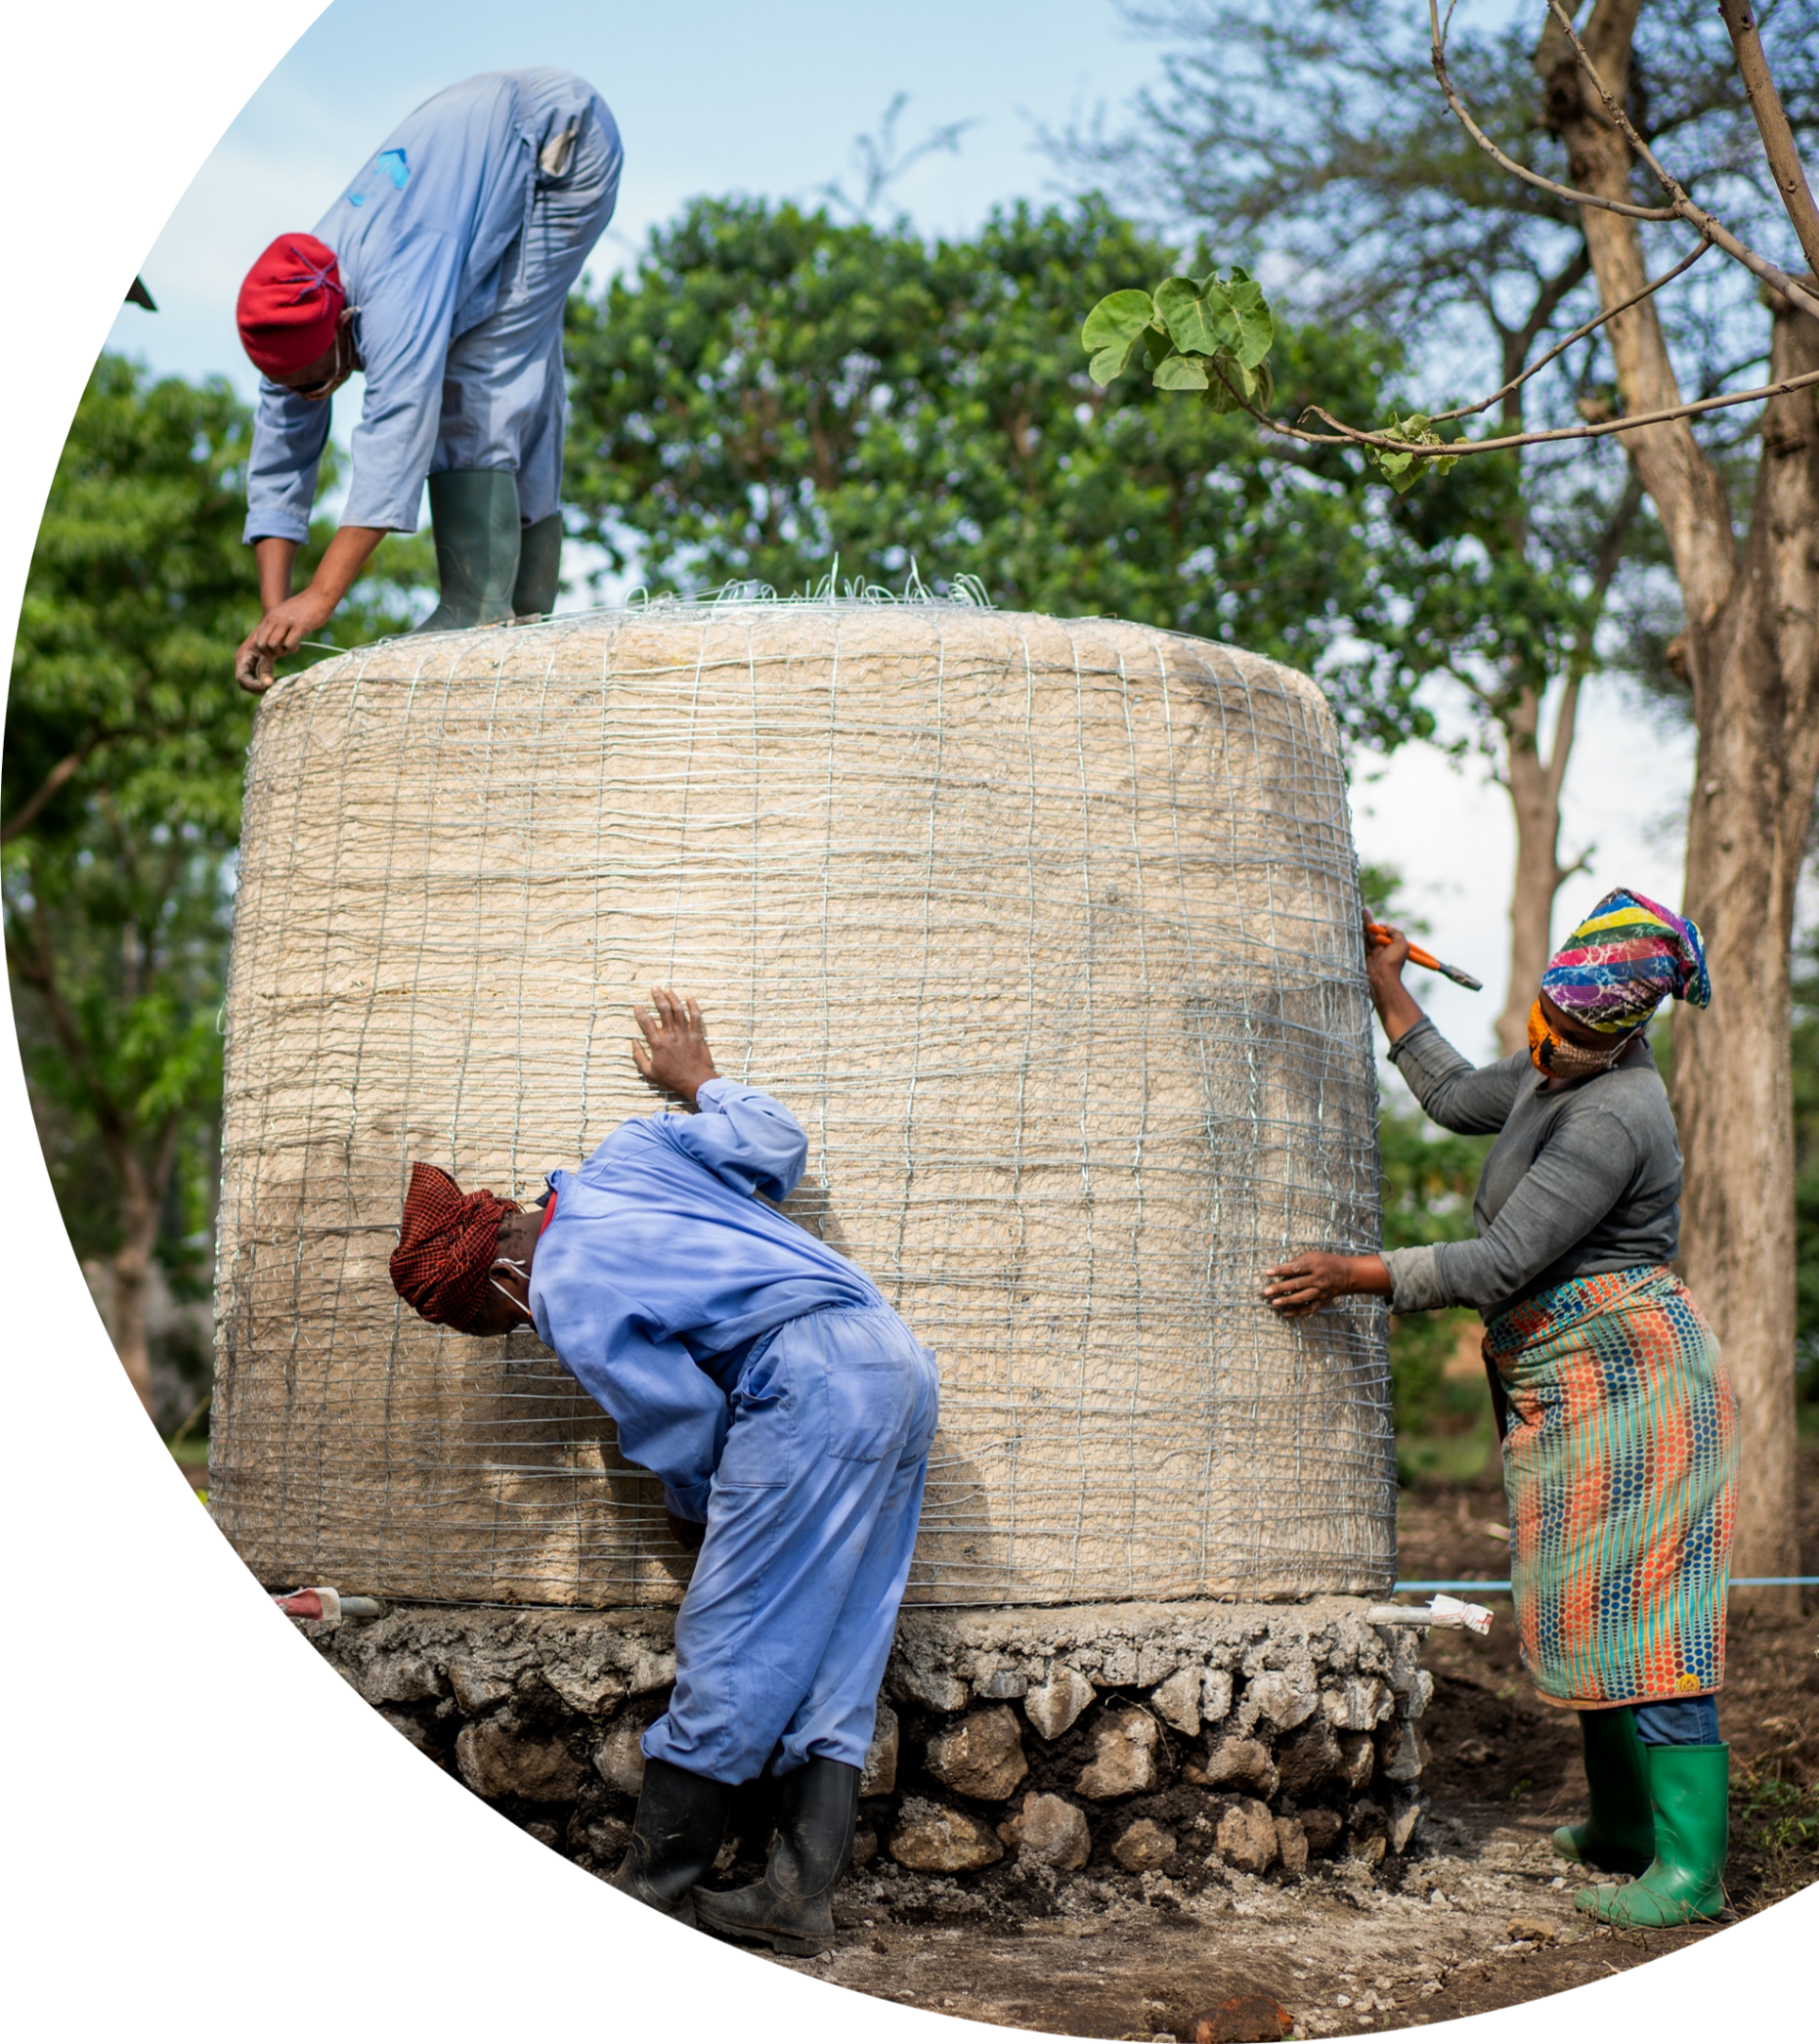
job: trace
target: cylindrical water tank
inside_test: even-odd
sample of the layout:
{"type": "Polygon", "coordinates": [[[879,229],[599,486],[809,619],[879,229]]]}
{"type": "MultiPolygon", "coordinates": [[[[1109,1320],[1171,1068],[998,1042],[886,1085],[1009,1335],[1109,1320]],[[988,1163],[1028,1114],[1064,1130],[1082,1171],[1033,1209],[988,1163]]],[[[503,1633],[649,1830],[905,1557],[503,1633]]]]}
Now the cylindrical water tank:
{"type": "Polygon", "coordinates": [[[1304,675],[1226,647],[1124,623],[1007,614],[955,604],[774,602],[636,608],[520,628],[394,640],[316,666],[266,696],[249,763],[230,989],[211,1509],[260,1578],[416,1598],[605,1606],[676,1600],[687,1576],[653,1481],[619,1459],[611,1423],[531,1336],[485,1343],[429,1327],[400,1304],[386,1271],[411,1158],[525,1198],[628,1116],[662,1109],[628,1061],[629,1003],[659,979],[700,996],[721,1069],[776,1093],[809,1131],[809,1172],[787,1211],[859,1262],[939,1357],[943,1403],[910,1599],[964,1604],[1381,1591],[1393,1575],[1393,1467],[1383,1309],[1369,1301],[1284,1324],[1260,1302],[1263,1268],[1299,1245],[1363,1251],[1378,1242],[1376,1098],[1356,874],[1339,746],[1324,699],[1304,675]]]}

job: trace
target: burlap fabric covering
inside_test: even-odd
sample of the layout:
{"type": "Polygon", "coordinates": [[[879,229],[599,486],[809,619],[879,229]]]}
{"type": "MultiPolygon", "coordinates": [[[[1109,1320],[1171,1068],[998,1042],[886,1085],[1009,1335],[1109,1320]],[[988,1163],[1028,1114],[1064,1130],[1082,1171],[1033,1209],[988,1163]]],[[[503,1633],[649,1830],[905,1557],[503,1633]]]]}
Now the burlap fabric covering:
{"type": "Polygon", "coordinates": [[[250,762],[230,992],[211,1509],[260,1578],[409,1597],[599,1605],[675,1601],[687,1577],[652,1482],[617,1458],[612,1425],[531,1337],[485,1344],[429,1327],[401,1306],[385,1275],[411,1157],[522,1199],[654,1100],[628,1060],[628,1003],[659,978],[700,995],[722,1069],[777,1093],[810,1132],[809,1174],[788,1210],[871,1272],[941,1363],[943,1409],[911,1599],[1001,1603],[1382,1590],[1393,1572],[1393,1471],[1383,1309],[1371,1302],[1283,1325],[1258,1299],[1262,1268],[1292,1246],[1377,1244],[1375,1092],[1355,865],[1336,734],[1321,692],[1297,673],[1223,647],[1134,626],[929,604],[773,603],[636,608],[525,628],[387,641],[282,682],[261,706],[250,762]]]}

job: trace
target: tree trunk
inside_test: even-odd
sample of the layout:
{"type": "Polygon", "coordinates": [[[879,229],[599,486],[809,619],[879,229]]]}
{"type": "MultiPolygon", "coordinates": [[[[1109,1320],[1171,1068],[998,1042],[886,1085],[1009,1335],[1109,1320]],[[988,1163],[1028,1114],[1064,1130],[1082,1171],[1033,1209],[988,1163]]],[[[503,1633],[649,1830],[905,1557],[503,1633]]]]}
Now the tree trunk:
{"type": "Polygon", "coordinates": [[[153,1413],[147,1320],[152,1255],[156,1237],[159,1201],[150,1189],[136,1159],[132,1159],[125,1175],[120,1201],[121,1243],[113,1259],[114,1287],[112,1335],[117,1354],[128,1378],[150,1414],[153,1413]]]}
{"type": "MultiPolygon", "coordinates": [[[[1819,771],[1819,401],[1806,389],[1767,404],[1750,541],[1740,563],[1722,483],[1683,418],[1624,436],[1626,450],[1662,519],[1684,602],[1698,741],[1696,780],[1689,815],[1685,906],[1706,932],[1714,990],[1711,1009],[1675,1015],[1675,1106],[1687,1162],[1680,1263],[1722,1344],[1740,1406],[1740,1476],[1734,1568],[1740,1576],[1797,1573],[1794,1411],[1794,1193],[1789,1021],[1789,965],[1795,886],[1819,771]]],[[[1536,59],[1545,86],[1544,118],[1565,140],[1574,182],[1606,197],[1628,197],[1628,152],[1551,22],[1536,59]]],[[[1622,314],[1609,327],[1623,410],[1636,413],[1678,404],[1680,393],[1654,299],[1622,314]]],[[[1602,304],[1630,295],[1645,279],[1635,223],[1590,206],[1581,215],[1602,304]]],[[[1639,0],[1598,0],[1583,33],[1587,51],[1614,98],[1624,98],[1639,0]]],[[[1771,374],[1779,378],[1819,365],[1819,321],[1776,306],[1771,374]]],[[[1768,1591],[1759,1601],[1797,1612],[1797,1591],[1768,1591]]]]}
{"type": "MultiPolygon", "coordinates": [[[[1768,405],[1751,538],[1732,595],[1713,624],[1696,695],[1699,740],[1687,844],[1687,908],[1705,931],[1714,992],[1709,1011],[1681,1010],[1674,1022],[1674,1096],[1686,1162],[1681,1262],[1689,1286],[1720,1335],[1739,1402],[1742,1483],[1734,1568],[1742,1576],[1798,1573],[1796,1502],[1796,1262],[1789,968],[1796,886],[1805,849],[1819,758],[1819,403],[1805,390],[1768,405]]],[[[1777,313],[1772,376],[1819,369],[1819,323],[1782,303],[1777,313]]],[[[1800,1592],[1792,1588],[1754,1599],[1798,1614],[1800,1592]]]]}
{"type": "Polygon", "coordinates": [[[1506,724],[1505,783],[1515,821],[1516,856],[1510,914],[1511,932],[1509,981],[1505,1004],[1494,1027],[1500,1055],[1508,1056],[1526,1047],[1528,1016],[1551,951],[1551,917],[1558,890],[1572,869],[1560,866],[1558,855],[1562,782],[1572,743],[1579,683],[1569,678],[1556,721],[1552,756],[1543,762],[1537,742],[1542,701],[1535,691],[1525,689],[1506,724]]]}

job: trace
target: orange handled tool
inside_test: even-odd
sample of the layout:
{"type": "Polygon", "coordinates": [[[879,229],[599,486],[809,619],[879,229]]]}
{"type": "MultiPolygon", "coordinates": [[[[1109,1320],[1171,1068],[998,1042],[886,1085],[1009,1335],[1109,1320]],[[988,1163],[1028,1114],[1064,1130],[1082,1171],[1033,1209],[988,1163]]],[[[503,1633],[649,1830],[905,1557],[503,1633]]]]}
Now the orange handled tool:
{"type": "MultiPolygon", "coordinates": [[[[1422,948],[1410,943],[1408,951],[1409,962],[1419,967],[1438,972],[1461,986],[1474,991],[1483,990],[1481,981],[1461,969],[1444,962],[1422,948]]],[[[1366,921],[1364,931],[1368,943],[1373,947],[1379,947],[1393,941],[1391,930],[1382,924],[1366,921]]]]}

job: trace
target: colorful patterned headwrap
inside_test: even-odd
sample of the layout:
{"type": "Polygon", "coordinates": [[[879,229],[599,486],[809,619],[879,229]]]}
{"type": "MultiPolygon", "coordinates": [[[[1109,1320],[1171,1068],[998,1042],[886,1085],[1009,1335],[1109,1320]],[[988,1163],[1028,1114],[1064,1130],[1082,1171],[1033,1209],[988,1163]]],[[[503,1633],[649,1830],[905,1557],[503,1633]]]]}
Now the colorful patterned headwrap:
{"type": "Polygon", "coordinates": [[[399,1243],[390,1260],[390,1277],[399,1294],[425,1320],[463,1329],[476,1318],[487,1299],[501,1219],[523,1209],[484,1189],[464,1195],[450,1174],[421,1161],[414,1162],[401,1225],[399,1243]]]}
{"type": "Polygon", "coordinates": [[[1567,1019],[1604,1033],[1624,1033],[1639,1026],[1668,995],[1705,1008],[1711,1001],[1711,987],[1702,936],[1697,925],[1631,891],[1619,889],[1605,895],[1555,954],[1541,978],[1541,989],[1567,1019]]]}

